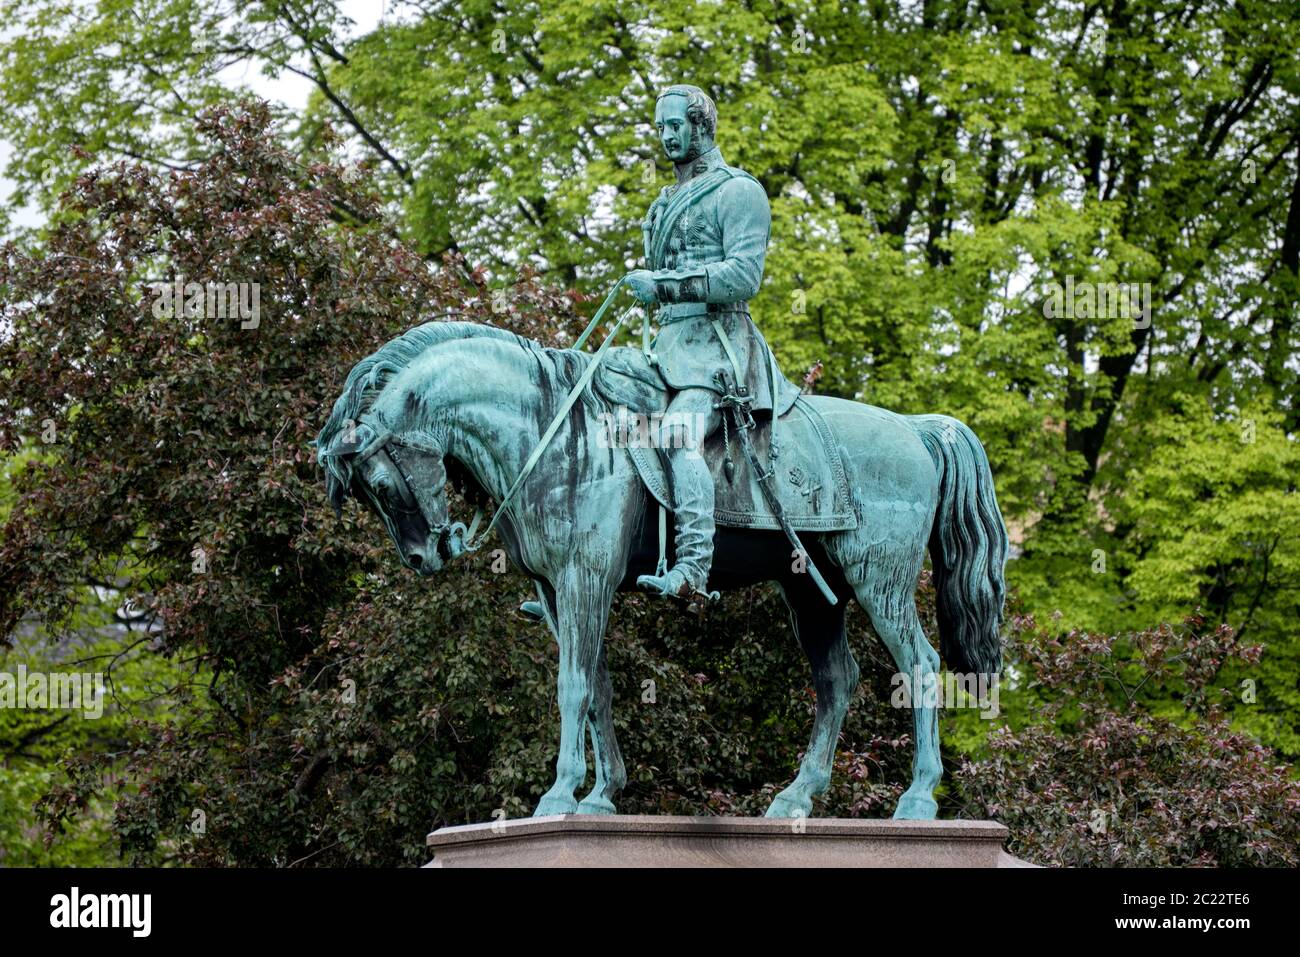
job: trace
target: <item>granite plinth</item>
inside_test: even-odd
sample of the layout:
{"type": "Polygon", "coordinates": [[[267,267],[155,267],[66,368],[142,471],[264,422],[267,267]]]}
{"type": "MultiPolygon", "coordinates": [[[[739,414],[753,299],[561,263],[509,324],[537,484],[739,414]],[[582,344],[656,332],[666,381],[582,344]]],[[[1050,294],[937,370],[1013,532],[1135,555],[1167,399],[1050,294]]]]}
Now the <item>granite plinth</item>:
{"type": "Polygon", "coordinates": [[[1009,831],[997,822],[961,820],[913,821],[823,818],[793,819],[572,814],[446,827],[430,833],[427,843],[434,855],[429,867],[944,867],[979,868],[1030,866],[1002,850],[1009,831]]]}

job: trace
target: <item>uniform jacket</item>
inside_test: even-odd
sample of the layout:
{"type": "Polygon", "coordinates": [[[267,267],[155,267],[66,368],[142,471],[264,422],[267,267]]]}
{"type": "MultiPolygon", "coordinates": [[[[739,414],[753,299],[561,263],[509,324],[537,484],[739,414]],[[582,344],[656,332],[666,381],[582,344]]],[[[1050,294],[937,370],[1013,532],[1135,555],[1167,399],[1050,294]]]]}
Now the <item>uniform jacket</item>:
{"type": "Polygon", "coordinates": [[[659,307],[657,319],[660,330],[652,346],[661,375],[669,386],[677,390],[698,386],[717,390],[716,370],[724,370],[731,376],[732,364],[710,320],[717,319],[727,335],[755,410],[771,410],[774,372],[782,410],[798,391],[776,368],[767,343],[749,316],[748,301],[760,288],[771,221],[767,196],[761,185],[748,173],[726,164],[716,146],[696,159],[676,184],[665,188],[652,204],[643,223],[646,264],[653,274],[659,307]]]}

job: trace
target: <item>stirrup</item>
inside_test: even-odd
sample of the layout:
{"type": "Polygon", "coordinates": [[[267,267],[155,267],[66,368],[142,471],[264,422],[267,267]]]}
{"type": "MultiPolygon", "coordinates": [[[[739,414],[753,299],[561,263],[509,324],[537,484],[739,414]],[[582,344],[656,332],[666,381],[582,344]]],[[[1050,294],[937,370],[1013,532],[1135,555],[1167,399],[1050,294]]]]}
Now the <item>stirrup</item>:
{"type": "Polygon", "coordinates": [[[677,598],[689,602],[699,597],[709,601],[716,601],[721,597],[718,591],[709,592],[693,588],[685,574],[674,568],[663,574],[638,576],[637,581],[638,587],[655,593],[659,596],[677,598]]]}

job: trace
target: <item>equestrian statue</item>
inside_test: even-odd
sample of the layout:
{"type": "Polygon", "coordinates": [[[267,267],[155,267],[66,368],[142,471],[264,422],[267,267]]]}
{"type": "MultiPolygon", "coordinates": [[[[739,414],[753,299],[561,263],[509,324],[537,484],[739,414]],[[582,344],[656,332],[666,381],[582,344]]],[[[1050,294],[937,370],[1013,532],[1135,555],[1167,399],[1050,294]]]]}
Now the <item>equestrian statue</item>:
{"type": "MultiPolygon", "coordinates": [[[[860,675],[844,630],[847,602],[857,600],[904,677],[938,688],[940,658],[922,630],[914,598],[927,548],[934,568],[940,649],[950,671],[992,677],[999,672],[1007,538],[985,451],[965,424],[944,415],[904,415],[845,399],[801,394],[781,373],[746,304],[760,290],[771,219],[766,192],[755,178],[725,162],[715,142],[718,115],[713,99],[695,86],[674,85],[656,100],[655,129],[676,178],[653,202],[643,224],[645,267],[620,278],[573,349],[553,349],[492,326],[439,320],[412,328],[354,366],[315,445],[335,510],[353,496],[381,519],[406,567],[429,576],[497,531],[512,562],[535,582],[536,598],[521,609],[549,626],[559,648],[558,701],[561,727],[555,779],[533,814],[612,813],[627,776],[615,736],[604,633],[615,591],[638,588],[680,601],[703,602],[723,591],[774,581],[790,610],[794,632],[812,667],[816,704],[811,738],[797,775],[766,809],[768,817],[805,817],[829,785],[839,732],[860,675]],[[468,489],[470,498],[497,504],[487,528],[451,520],[447,493],[449,475],[468,489]],[[582,346],[623,286],[636,298],[593,354],[582,346]],[[641,347],[612,346],[625,320],[642,311],[641,347]],[[581,800],[574,794],[587,777],[586,735],[595,760],[595,786],[581,800]],[[651,339],[648,311],[654,305],[658,333],[651,339]]],[[[935,696],[911,695],[914,730],[912,776],[894,818],[933,819],[941,772],[935,696]]]]}

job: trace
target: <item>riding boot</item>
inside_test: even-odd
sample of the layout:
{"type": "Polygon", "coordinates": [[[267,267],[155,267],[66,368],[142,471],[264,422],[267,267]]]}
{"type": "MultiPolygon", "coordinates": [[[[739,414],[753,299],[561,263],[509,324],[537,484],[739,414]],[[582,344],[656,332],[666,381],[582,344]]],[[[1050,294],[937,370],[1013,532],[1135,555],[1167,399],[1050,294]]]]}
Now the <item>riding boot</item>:
{"type": "Polygon", "coordinates": [[[706,588],[712,561],[715,526],[713,480],[705,461],[695,448],[668,448],[665,453],[671,477],[675,528],[675,564],[665,575],[639,575],[637,582],[639,586],[660,594],[686,598],[695,593],[711,597],[706,588]]]}

